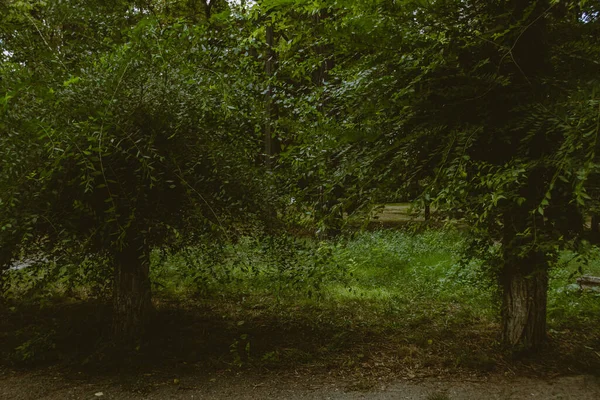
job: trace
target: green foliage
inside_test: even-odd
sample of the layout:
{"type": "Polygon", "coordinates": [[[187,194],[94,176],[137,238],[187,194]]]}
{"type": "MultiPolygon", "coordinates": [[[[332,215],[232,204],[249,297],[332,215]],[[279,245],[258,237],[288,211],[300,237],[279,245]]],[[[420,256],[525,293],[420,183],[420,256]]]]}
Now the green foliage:
{"type": "Polygon", "coordinates": [[[70,263],[65,259],[56,261],[42,260],[25,264],[21,264],[21,268],[6,271],[3,277],[4,285],[3,300],[11,302],[19,302],[43,305],[64,297],[85,300],[97,299],[106,300],[110,294],[113,275],[112,267],[104,259],[89,256],[76,263],[70,263]]]}
{"type": "MultiPolygon", "coordinates": [[[[256,299],[246,301],[270,304],[263,296],[283,305],[307,302],[322,307],[338,307],[343,304],[352,304],[365,312],[374,312],[378,315],[401,315],[408,321],[417,321],[426,314],[430,318],[447,318],[449,311],[456,324],[473,318],[495,320],[499,304],[493,277],[481,259],[471,258],[470,262],[464,263],[464,253],[468,250],[469,236],[459,231],[430,231],[420,234],[391,231],[365,232],[352,239],[341,239],[333,243],[275,238],[259,241],[247,238],[233,245],[211,250],[205,247],[160,258],[156,255],[153,279],[159,294],[174,296],[186,296],[193,292],[209,298],[227,293],[237,298],[256,299]]],[[[557,328],[568,323],[585,325],[596,319],[599,303],[597,293],[581,293],[574,280],[583,273],[598,274],[599,256],[596,249],[589,253],[586,261],[567,252],[561,254],[559,265],[553,268],[549,296],[549,317],[552,325],[557,328]]]]}
{"type": "MultiPolygon", "coordinates": [[[[238,29],[233,25],[223,25],[220,32],[176,20],[165,26],[159,18],[143,16],[121,32],[121,40],[101,48],[93,48],[73,37],[66,41],[88,46],[77,50],[77,73],[65,61],[50,68],[52,78],[42,83],[30,73],[39,69],[33,61],[13,64],[16,71],[4,71],[0,90],[4,93],[0,145],[7,151],[0,170],[0,224],[4,266],[14,258],[40,253],[52,258],[95,256],[108,259],[131,242],[142,242],[146,248],[192,241],[195,234],[212,232],[215,237],[241,229],[245,222],[256,225],[254,216],[261,215],[265,198],[260,196],[262,185],[254,161],[261,145],[256,135],[261,113],[254,107],[260,88],[255,75],[248,75],[255,67],[254,59],[229,50],[237,41],[225,31],[238,29]],[[246,211],[245,219],[237,218],[246,211]]],[[[56,19],[65,10],[48,6],[44,11],[56,19]]]]}
{"type": "Polygon", "coordinates": [[[361,234],[353,239],[343,239],[333,242],[321,242],[280,237],[257,241],[248,238],[214,253],[212,259],[205,247],[156,259],[152,278],[159,293],[173,296],[184,296],[194,293],[207,297],[229,293],[239,298],[252,297],[259,299],[266,296],[274,301],[273,305],[305,302],[326,307],[355,302],[366,309],[373,308],[386,313],[404,313],[409,318],[420,318],[424,312],[433,314],[444,313],[449,304],[457,304],[465,314],[488,318],[494,309],[494,297],[487,276],[475,259],[465,268],[460,262],[465,246],[465,236],[459,233],[430,231],[417,235],[402,232],[382,231],[361,234]]]}
{"type": "Polygon", "coordinates": [[[13,361],[19,364],[25,364],[43,361],[52,354],[52,353],[56,348],[56,343],[55,338],[56,332],[52,330],[48,331],[43,331],[37,330],[32,334],[32,338],[27,340],[15,348],[12,357],[13,361]]]}
{"type": "Polygon", "coordinates": [[[276,122],[280,139],[286,144],[279,165],[285,189],[298,204],[289,210],[297,210],[325,226],[344,212],[350,213],[378,202],[420,197],[434,202],[440,213],[462,217],[489,240],[504,240],[505,215],[519,215],[515,234],[536,245],[544,252],[574,244],[568,239],[578,235],[576,216],[594,208],[594,180],[597,127],[597,81],[595,62],[599,48],[593,38],[598,29],[597,8],[589,3],[569,2],[547,4],[540,2],[501,3],[450,1],[434,2],[274,2],[260,3],[269,12],[276,31],[282,31],[277,49],[278,74],[272,79],[278,110],[276,122]],[[526,44],[537,39],[543,29],[544,45],[526,44]],[[331,65],[333,59],[336,65],[324,75],[318,71],[331,65]],[[293,25],[295,32],[293,40],[286,35],[293,25]]]}
{"type": "Polygon", "coordinates": [[[199,2],[14,0],[0,4],[0,146],[5,154],[0,163],[0,259],[3,290],[10,298],[43,291],[45,282],[57,282],[69,289],[91,281],[95,295],[105,291],[113,262],[126,247],[152,254],[158,288],[206,293],[239,287],[250,278],[279,300],[293,291],[307,296],[389,297],[392,309],[417,298],[432,300],[434,293],[451,302],[468,295],[488,305],[490,277],[508,278],[540,268],[547,270],[565,248],[581,250],[585,217],[600,210],[598,156],[600,89],[596,60],[600,59],[598,4],[587,1],[355,1],[271,0],[235,7],[224,1],[199,2]],[[350,215],[368,212],[375,204],[402,200],[435,207],[439,218],[460,219],[471,228],[471,244],[450,245],[448,238],[429,232],[415,239],[404,234],[364,234],[351,241],[315,242],[277,234],[277,228],[315,230],[320,238],[338,235],[350,215]],[[14,260],[45,259],[47,263],[25,270],[5,272],[14,260]],[[275,141],[278,155],[268,168],[262,168],[264,142],[275,141]],[[537,265],[524,262],[531,254],[541,256],[537,265]],[[273,31],[273,44],[265,44],[267,30],[273,31]],[[253,240],[266,227],[272,235],[253,240]],[[420,289],[402,284],[409,277],[420,289]],[[472,256],[471,262],[459,261],[465,252],[472,256]],[[347,292],[353,278],[359,285],[347,292]]]}
{"type": "Polygon", "coordinates": [[[466,315],[489,316],[494,307],[494,297],[485,274],[480,267],[480,261],[474,260],[465,268],[460,262],[464,253],[466,237],[462,234],[450,231],[430,231],[416,235],[408,233],[388,231],[365,233],[350,241],[336,254],[341,264],[347,264],[354,278],[349,286],[349,290],[338,287],[335,295],[345,299],[386,304],[387,313],[403,313],[409,318],[419,318],[425,310],[432,315],[443,314],[448,306],[452,304],[460,305],[466,315]]]}
{"type": "Polygon", "coordinates": [[[301,297],[308,298],[321,296],[323,287],[332,282],[344,281],[346,268],[332,256],[338,247],[333,244],[298,239],[288,236],[279,237],[268,237],[258,240],[246,237],[236,243],[225,246],[202,245],[159,258],[157,257],[152,279],[157,285],[157,289],[172,293],[189,292],[208,295],[225,292],[244,293],[253,285],[257,293],[267,293],[279,301],[283,297],[301,297]]]}
{"type": "MultiPolygon", "coordinates": [[[[266,307],[305,303],[327,308],[347,304],[386,315],[402,315],[409,320],[421,318],[424,314],[441,317],[451,309],[457,321],[479,318],[495,320],[498,303],[493,277],[479,258],[464,264],[464,252],[468,250],[469,237],[460,231],[432,231],[419,234],[393,231],[365,232],[351,239],[341,239],[335,242],[318,242],[306,239],[278,238],[252,239],[246,237],[234,244],[225,245],[206,241],[195,247],[173,251],[153,251],[151,277],[155,291],[159,297],[175,298],[229,296],[249,299],[266,307]]],[[[108,292],[111,268],[99,269],[91,259],[81,265],[62,265],[57,263],[51,268],[46,264],[11,271],[7,277],[6,300],[44,305],[61,298],[104,299],[108,292]]],[[[600,306],[600,299],[597,292],[581,292],[575,280],[583,274],[600,275],[600,255],[597,247],[592,247],[584,257],[572,252],[563,252],[552,270],[548,309],[550,323],[555,330],[565,326],[585,326],[596,321],[600,306]]]]}
{"type": "Polygon", "coordinates": [[[557,266],[552,271],[552,284],[549,297],[548,314],[550,321],[558,327],[574,327],[597,322],[600,305],[600,293],[592,290],[582,291],[577,283],[575,283],[575,278],[584,275],[600,276],[600,249],[594,246],[585,253],[585,257],[577,253],[569,252],[562,253],[558,260],[557,266]]]}

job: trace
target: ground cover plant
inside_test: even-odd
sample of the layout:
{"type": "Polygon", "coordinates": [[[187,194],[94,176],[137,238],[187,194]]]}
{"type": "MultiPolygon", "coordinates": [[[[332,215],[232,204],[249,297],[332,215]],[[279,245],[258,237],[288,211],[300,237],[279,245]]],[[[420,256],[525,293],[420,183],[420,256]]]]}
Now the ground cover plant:
{"type": "MultiPolygon", "coordinates": [[[[219,245],[214,257],[207,257],[209,245],[168,254],[152,253],[152,278],[156,312],[150,335],[129,353],[124,364],[138,368],[159,363],[200,365],[203,370],[238,369],[279,369],[302,368],[310,370],[334,368],[344,375],[367,371],[363,383],[370,386],[378,378],[401,374],[411,377],[466,371],[481,373],[518,368],[531,372],[565,371],[589,371],[599,367],[597,317],[600,310],[600,293],[581,292],[574,279],[582,273],[600,273],[600,260],[597,249],[585,260],[565,252],[560,260],[564,265],[553,270],[549,295],[549,319],[551,340],[544,357],[513,360],[497,336],[499,299],[494,285],[479,260],[461,263],[469,238],[465,232],[451,228],[418,233],[408,230],[386,230],[361,233],[329,242],[303,238],[245,238],[236,243],[219,245]]],[[[50,362],[93,368],[114,368],[118,362],[111,353],[109,329],[110,314],[105,292],[90,290],[95,285],[58,274],[51,278],[32,267],[11,272],[15,298],[2,311],[6,323],[2,331],[2,356],[4,365],[37,365],[50,362]],[[46,290],[33,297],[37,284],[25,282],[45,281],[46,290]]]]}

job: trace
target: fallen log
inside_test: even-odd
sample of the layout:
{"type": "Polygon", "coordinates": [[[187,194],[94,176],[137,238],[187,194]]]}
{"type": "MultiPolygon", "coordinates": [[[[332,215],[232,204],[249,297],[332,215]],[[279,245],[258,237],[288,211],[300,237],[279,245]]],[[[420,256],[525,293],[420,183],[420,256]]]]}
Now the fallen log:
{"type": "Polygon", "coordinates": [[[588,275],[585,275],[578,278],[577,279],[577,283],[578,283],[581,290],[589,289],[593,289],[600,290],[600,277],[592,276],[588,275]]]}

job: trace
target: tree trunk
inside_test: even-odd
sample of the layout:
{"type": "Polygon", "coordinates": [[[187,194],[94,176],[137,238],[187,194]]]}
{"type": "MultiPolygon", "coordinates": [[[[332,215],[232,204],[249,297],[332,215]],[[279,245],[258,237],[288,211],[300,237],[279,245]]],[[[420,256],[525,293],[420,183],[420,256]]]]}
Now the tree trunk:
{"type": "Polygon", "coordinates": [[[548,287],[548,258],[544,252],[532,249],[525,256],[521,253],[529,245],[520,241],[518,237],[514,237],[510,242],[505,239],[504,266],[500,277],[502,288],[502,336],[504,343],[518,350],[537,350],[543,345],[546,339],[546,311],[548,287]]]}
{"type": "Polygon", "coordinates": [[[591,232],[596,234],[600,232],[599,228],[600,222],[600,218],[599,216],[594,214],[591,218],[591,232]]]}
{"type": "MultiPolygon", "coordinates": [[[[504,236],[503,240],[504,264],[500,276],[500,282],[503,296],[502,319],[502,333],[504,343],[516,350],[526,351],[539,349],[544,343],[546,338],[546,319],[549,259],[545,252],[536,247],[536,235],[551,234],[542,230],[549,229],[542,216],[530,210],[537,210],[537,205],[548,188],[548,177],[552,174],[542,165],[528,171],[528,181],[521,190],[521,194],[526,200],[525,204],[504,211],[504,236]]],[[[511,85],[508,89],[515,102],[505,109],[508,118],[523,118],[517,108],[545,101],[549,91],[543,80],[552,70],[546,30],[546,19],[542,18],[549,5],[549,0],[513,0],[506,4],[511,6],[510,20],[506,20],[507,28],[512,30],[514,21],[520,21],[521,26],[506,37],[511,50],[513,63],[505,65],[503,73],[511,74],[511,85]]],[[[530,147],[529,157],[534,159],[541,158],[550,144],[544,136],[540,135],[540,143],[530,147]]],[[[521,138],[522,132],[518,132],[517,138],[521,138]]]]}
{"type": "Polygon", "coordinates": [[[339,203],[339,199],[342,197],[343,189],[340,185],[336,185],[330,194],[325,194],[325,200],[323,204],[323,214],[322,218],[323,222],[323,229],[321,237],[323,239],[328,239],[337,237],[341,234],[343,225],[343,211],[339,203]]]}
{"type": "Polygon", "coordinates": [[[209,21],[211,17],[212,10],[212,6],[213,6],[216,0],[203,0],[202,3],[204,7],[204,9],[206,21],[209,21]]]}
{"type": "MultiPolygon", "coordinates": [[[[318,235],[321,239],[335,238],[341,234],[344,223],[344,215],[343,210],[340,204],[340,199],[344,197],[345,189],[343,185],[338,183],[328,192],[325,191],[325,184],[321,187],[322,195],[320,199],[321,219],[323,226],[318,235]]],[[[330,71],[335,67],[334,50],[333,44],[319,44],[316,48],[317,53],[322,59],[322,61],[317,69],[313,73],[313,83],[318,87],[323,87],[329,79],[330,71]]],[[[323,22],[331,17],[325,8],[314,14],[313,19],[315,26],[315,33],[322,42],[324,35],[323,22]]],[[[326,117],[333,117],[331,110],[328,110],[329,96],[326,93],[317,105],[318,111],[326,117]]],[[[329,176],[333,176],[335,171],[338,166],[338,162],[335,153],[331,153],[330,158],[333,161],[328,162],[326,166],[330,172],[325,173],[329,176]]]]}
{"type": "Polygon", "coordinates": [[[130,244],[119,252],[114,259],[115,269],[113,295],[113,333],[115,342],[127,345],[132,344],[142,336],[149,320],[152,307],[149,274],[149,253],[144,246],[130,244]]]}
{"type": "MultiPolygon", "coordinates": [[[[264,141],[265,163],[267,169],[271,170],[273,166],[274,147],[273,128],[274,115],[273,98],[273,92],[272,83],[269,81],[265,101],[266,119],[264,129],[264,141]]],[[[267,54],[265,62],[265,71],[269,80],[273,78],[274,72],[275,57],[274,44],[274,32],[272,23],[269,22],[266,27],[266,34],[267,54]]]]}
{"type": "MultiPolygon", "coordinates": [[[[506,210],[504,217],[503,259],[503,266],[499,276],[502,293],[502,334],[503,342],[517,351],[534,351],[540,349],[546,340],[546,322],[548,279],[548,273],[550,261],[553,256],[542,249],[536,247],[536,239],[534,235],[524,234],[530,226],[537,227],[539,235],[544,235],[543,229],[544,225],[543,217],[539,214],[530,214],[531,204],[506,210]]],[[[536,187],[536,182],[542,182],[540,175],[544,170],[530,172],[527,197],[534,199],[538,198],[533,190],[540,192],[543,187],[536,187]]]]}
{"type": "Polygon", "coordinates": [[[503,339],[505,343],[517,349],[528,350],[538,350],[546,340],[546,319],[548,276],[546,269],[541,268],[528,275],[517,273],[507,277],[504,283],[502,322],[503,326],[503,339]]]}
{"type": "Polygon", "coordinates": [[[426,222],[430,220],[431,214],[431,207],[430,202],[429,200],[425,200],[424,209],[424,219],[426,222]]]}

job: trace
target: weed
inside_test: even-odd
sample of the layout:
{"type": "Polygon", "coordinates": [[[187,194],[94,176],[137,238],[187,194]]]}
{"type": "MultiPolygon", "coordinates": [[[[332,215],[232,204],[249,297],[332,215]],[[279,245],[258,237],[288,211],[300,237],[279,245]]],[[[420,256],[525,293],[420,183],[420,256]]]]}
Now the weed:
{"type": "Polygon", "coordinates": [[[44,360],[55,350],[56,346],[55,339],[56,333],[53,329],[46,331],[36,330],[31,337],[19,345],[14,349],[13,358],[17,363],[30,363],[44,360]]]}
{"type": "Polygon", "coordinates": [[[230,349],[230,353],[233,359],[233,364],[238,367],[242,367],[248,363],[250,359],[251,344],[250,339],[248,334],[242,334],[232,342],[229,347],[230,349]]]}
{"type": "Polygon", "coordinates": [[[446,392],[436,392],[438,393],[433,393],[428,395],[426,398],[426,400],[450,400],[450,397],[448,393],[446,392]]]}

